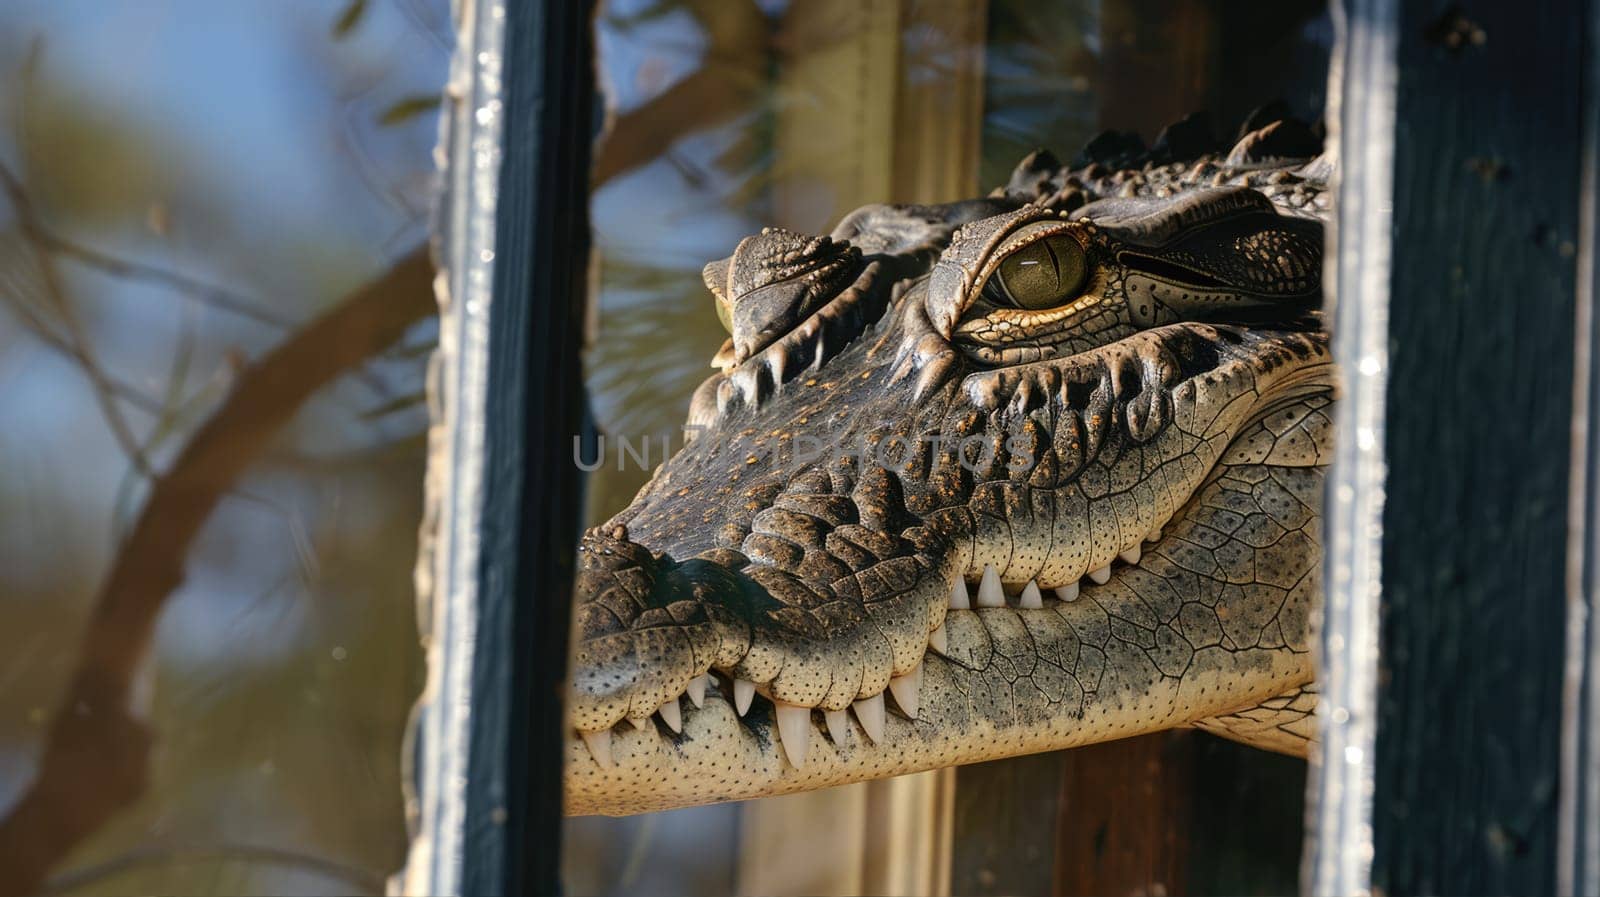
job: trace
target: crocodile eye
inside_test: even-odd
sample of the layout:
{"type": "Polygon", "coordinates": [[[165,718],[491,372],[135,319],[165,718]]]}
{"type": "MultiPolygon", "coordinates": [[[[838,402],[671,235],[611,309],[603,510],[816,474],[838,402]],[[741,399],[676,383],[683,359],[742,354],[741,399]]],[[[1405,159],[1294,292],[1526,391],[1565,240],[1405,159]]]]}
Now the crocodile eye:
{"type": "Polygon", "coordinates": [[[719,297],[714,297],[714,304],[717,316],[720,322],[727,332],[732,336],[734,329],[730,306],[719,297]]]}
{"type": "Polygon", "coordinates": [[[1046,309],[1065,304],[1075,298],[1082,290],[1088,278],[1088,260],[1082,246],[1068,234],[1054,234],[1032,242],[1004,258],[984,286],[984,293],[998,304],[1024,309],[1046,309]]]}

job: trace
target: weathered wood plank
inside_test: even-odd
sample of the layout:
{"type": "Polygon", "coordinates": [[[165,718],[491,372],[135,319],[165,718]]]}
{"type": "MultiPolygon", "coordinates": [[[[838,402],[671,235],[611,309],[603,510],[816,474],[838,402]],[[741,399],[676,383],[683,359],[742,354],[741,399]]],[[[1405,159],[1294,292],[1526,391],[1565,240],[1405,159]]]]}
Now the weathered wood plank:
{"type": "Polygon", "coordinates": [[[1058,845],[1054,864],[1056,895],[1169,895],[1187,892],[1192,751],[1194,732],[1164,732],[1062,752],[1058,845]]]}
{"type": "Polygon", "coordinates": [[[1387,893],[1545,893],[1554,891],[1569,439],[1579,172],[1583,1],[1559,0],[1533,5],[1404,0],[1399,4],[1386,437],[1388,476],[1382,547],[1382,622],[1373,832],[1373,885],[1387,893]]]}
{"type": "MultiPolygon", "coordinates": [[[[1590,64],[1583,73],[1582,160],[1578,254],[1571,496],[1567,572],[1567,645],[1557,882],[1557,894],[1600,893],[1600,612],[1600,464],[1600,383],[1595,382],[1600,354],[1600,317],[1596,313],[1597,290],[1600,286],[1600,66],[1590,64]]],[[[1600,4],[1590,4],[1585,17],[1586,58],[1593,59],[1600,42],[1600,4]]]]}
{"type": "Polygon", "coordinates": [[[957,770],[951,894],[1279,894],[1293,891],[1297,882],[1306,771],[1304,762],[1200,733],[1174,731],[1071,750],[962,767],[957,770]]]}
{"type": "Polygon", "coordinates": [[[951,894],[1052,894],[1062,776],[1065,765],[1062,753],[1047,753],[960,767],[955,772],[954,824],[956,831],[951,854],[951,894]]]}
{"type": "Polygon", "coordinates": [[[1319,741],[1311,747],[1302,891],[1309,894],[1368,894],[1371,889],[1371,803],[1376,716],[1377,655],[1385,469],[1381,439],[1388,370],[1394,111],[1395,34],[1399,0],[1342,0],[1334,4],[1337,39],[1330,72],[1327,147],[1340,163],[1334,217],[1327,230],[1326,283],[1334,351],[1343,382],[1335,413],[1336,438],[1323,501],[1324,592],[1319,637],[1319,741]]]}
{"type": "MultiPolygon", "coordinates": [[[[461,883],[463,894],[559,894],[561,791],[567,646],[582,483],[572,469],[570,439],[583,428],[584,402],[578,352],[582,344],[589,235],[587,211],[591,137],[595,127],[591,3],[550,0],[505,6],[503,137],[496,216],[492,301],[490,307],[478,583],[461,883]]],[[[490,4],[479,3],[478,13],[488,16],[490,4]]]]}

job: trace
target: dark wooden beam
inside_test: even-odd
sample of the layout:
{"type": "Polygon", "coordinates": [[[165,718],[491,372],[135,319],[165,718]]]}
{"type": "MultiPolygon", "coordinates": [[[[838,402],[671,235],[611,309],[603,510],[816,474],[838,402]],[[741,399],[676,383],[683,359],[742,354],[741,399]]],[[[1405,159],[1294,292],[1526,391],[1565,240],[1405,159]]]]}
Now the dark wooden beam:
{"type": "Polygon", "coordinates": [[[1054,893],[1061,784],[1067,753],[1040,754],[961,767],[956,770],[950,879],[950,893],[960,895],[1013,894],[1041,895],[1054,893]]]}
{"type": "Polygon", "coordinates": [[[1296,889],[1303,829],[1306,763],[1197,732],[1173,731],[1059,752],[958,768],[950,893],[1091,895],[1282,894],[1296,889]]]}
{"type": "Polygon", "coordinates": [[[1022,894],[1093,895],[1177,894],[1186,892],[1190,810],[1191,732],[1165,732],[1069,750],[961,767],[957,771],[950,893],[981,895],[1022,894]]]}
{"type": "Polygon", "coordinates": [[[1389,345],[1388,315],[1391,250],[1395,47],[1399,0],[1334,0],[1336,39],[1330,71],[1327,148],[1339,163],[1333,218],[1326,231],[1325,288],[1335,357],[1343,381],[1335,412],[1335,441],[1323,497],[1323,595],[1317,663],[1319,689],[1318,740],[1311,748],[1302,892],[1310,894],[1365,894],[1371,891],[1373,757],[1375,737],[1377,659],[1385,467],[1382,442],[1389,345]]]}
{"type": "Polygon", "coordinates": [[[1600,456],[1600,368],[1600,320],[1595,301],[1600,291],[1600,66],[1592,63],[1600,49],[1600,4],[1591,3],[1586,11],[1583,85],[1580,212],[1578,249],[1572,476],[1568,560],[1567,652],[1557,877],[1557,894],[1587,894],[1600,892],[1600,753],[1600,605],[1600,456]]]}
{"type": "Polygon", "coordinates": [[[581,480],[570,459],[570,441],[582,428],[584,404],[580,366],[589,239],[587,211],[591,141],[595,125],[591,3],[580,0],[531,0],[506,5],[502,155],[496,211],[493,299],[490,306],[476,640],[473,671],[461,887],[462,894],[557,894],[559,884],[565,678],[572,584],[581,508],[581,480]]]}
{"type": "Polygon", "coordinates": [[[1192,732],[1166,732],[1090,746],[1061,753],[1058,843],[1054,863],[1055,895],[1173,895],[1187,892],[1192,732]]]}
{"type": "Polygon", "coordinates": [[[1536,4],[1400,0],[1398,19],[1388,325],[1389,368],[1384,448],[1388,471],[1382,542],[1382,611],[1373,829],[1373,887],[1387,893],[1554,893],[1563,652],[1576,248],[1579,237],[1580,156],[1587,0],[1553,0],[1536,4]]]}

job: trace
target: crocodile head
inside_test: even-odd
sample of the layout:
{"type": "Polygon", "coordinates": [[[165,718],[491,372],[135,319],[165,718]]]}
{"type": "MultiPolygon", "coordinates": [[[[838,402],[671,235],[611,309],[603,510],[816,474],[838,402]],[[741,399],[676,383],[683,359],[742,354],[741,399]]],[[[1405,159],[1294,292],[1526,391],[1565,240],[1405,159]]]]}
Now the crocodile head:
{"type": "Polygon", "coordinates": [[[1272,135],[1253,134],[1250,152],[1124,170],[1068,169],[1037,153],[991,198],[940,206],[871,206],[848,216],[828,238],[764,230],[705,272],[731,336],[692,401],[688,440],[622,512],[581,540],[566,779],[568,812],[617,814],[790,792],[1199,724],[1291,750],[1309,682],[1308,620],[1319,595],[1317,526],[1333,376],[1319,314],[1324,166],[1258,156],[1272,135]]]}

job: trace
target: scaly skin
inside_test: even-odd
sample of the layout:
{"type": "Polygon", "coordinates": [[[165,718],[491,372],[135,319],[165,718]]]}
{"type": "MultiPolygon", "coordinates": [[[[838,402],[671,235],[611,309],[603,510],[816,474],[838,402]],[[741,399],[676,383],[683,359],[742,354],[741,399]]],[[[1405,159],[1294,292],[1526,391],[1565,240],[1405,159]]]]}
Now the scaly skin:
{"type": "Polygon", "coordinates": [[[1307,139],[1285,122],[1247,134],[1230,155],[1112,172],[1099,165],[1071,172],[1036,154],[992,198],[938,207],[868,207],[847,218],[828,240],[769,230],[706,271],[733,335],[690,408],[697,436],[662,467],[626,510],[582,540],[578,623],[566,777],[568,812],[620,814],[784,793],[1093,742],[1191,724],[1279,750],[1302,750],[1314,697],[1308,639],[1320,558],[1317,528],[1334,376],[1318,314],[1323,166],[1269,157],[1307,139]]]}

